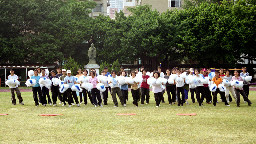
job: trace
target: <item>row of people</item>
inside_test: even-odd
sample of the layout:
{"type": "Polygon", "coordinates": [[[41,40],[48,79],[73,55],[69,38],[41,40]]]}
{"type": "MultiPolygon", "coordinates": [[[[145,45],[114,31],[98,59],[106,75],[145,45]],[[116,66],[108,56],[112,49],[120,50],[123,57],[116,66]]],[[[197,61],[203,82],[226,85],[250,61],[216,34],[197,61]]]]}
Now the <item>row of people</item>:
{"type": "MultiPolygon", "coordinates": [[[[163,93],[167,92],[169,104],[174,104],[177,100],[178,106],[182,106],[188,98],[188,91],[190,91],[192,102],[195,103],[194,93],[196,93],[196,99],[200,106],[201,106],[205,98],[207,103],[211,103],[212,100],[211,91],[213,96],[213,105],[216,106],[217,100],[217,94],[221,94],[221,100],[228,106],[232,98],[230,97],[229,92],[231,92],[232,96],[236,100],[237,106],[240,106],[240,94],[241,94],[250,107],[251,102],[248,98],[249,91],[246,95],[242,87],[231,86],[231,81],[242,81],[245,83],[249,83],[243,78],[250,75],[244,71],[239,75],[238,71],[234,71],[234,77],[231,76],[229,70],[226,71],[226,75],[223,74],[223,70],[213,72],[210,70],[202,69],[200,72],[198,69],[182,72],[177,69],[172,69],[172,73],[168,68],[165,75],[161,71],[160,66],[157,71],[150,73],[143,69],[142,72],[131,72],[131,79],[138,79],[140,80],[129,82],[125,82],[119,78],[122,77],[127,77],[125,71],[122,71],[118,77],[114,71],[110,74],[105,67],[104,71],[97,78],[95,70],[92,70],[88,76],[87,70],[82,71],[80,68],[76,77],[71,76],[71,71],[62,70],[58,69],[58,73],[51,71],[51,76],[49,77],[45,74],[45,70],[41,70],[40,77],[37,69],[33,71],[33,76],[30,77],[36,81],[32,88],[35,105],[38,106],[40,102],[46,107],[46,95],[48,99],[48,104],[51,104],[51,99],[49,95],[49,88],[52,92],[53,105],[56,106],[57,96],[62,104],[63,101],[63,107],[67,101],[70,107],[74,101],[80,107],[76,91],[72,90],[72,86],[78,83],[81,86],[79,91],[80,103],[82,103],[84,96],[84,104],[87,104],[87,95],[94,107],[98,106],[102,106],[102,97],[103,99],[103,104],[107,106],[108,90],[110,90],[115,107],[118,106],[116,95],[120,98],[121,105],[126,106],[126,102],[128,101],[128,84],[131,84],[131,91],[133,99],[133,104],[137,107],[140,100],[143,105],[146,99],[146,104],[149,104],[149,91],[151,86],[156,102],[156,107],[160,107],[160,101],[164,102],[163,93]],[[61,93],[60,85],[55,85],[51,81],[51,86],[47,88],[45,85],[41,86],[39,81],[43,78],[52,80],[56,78],[60,79],[63,83],[68,85],[67,91],[61,93]],[[82,88],[82,82],[78,82],[79,77],[88,78],[87,83],[93,84],[91,89],[82,88]],[[223,83],[223,79],[229,82],[221,91],[218,86],[223,83]],[[100,91],[97,87],[97,83],[104,83],[104,91],[100,91]],[[211,90],[212,83],[216,86],[216,90],[211,90]],[[104,76],[107,81],[102,79],[100,76],[104,76]],[[207,82],[203,82],[203,81],[208,77],[207,82]],[[167,80],[160,79],[162,78],[167,80]]],[[[17,85],[15,88],[11,88],[12,98],[13,104],[16,104],[14,93],[14,90],[16,90],[20,103],[23,104],[22,98],[17,85]]],[[[12,69],[10,76],[14,76],[14,72],[12,69]]]]}

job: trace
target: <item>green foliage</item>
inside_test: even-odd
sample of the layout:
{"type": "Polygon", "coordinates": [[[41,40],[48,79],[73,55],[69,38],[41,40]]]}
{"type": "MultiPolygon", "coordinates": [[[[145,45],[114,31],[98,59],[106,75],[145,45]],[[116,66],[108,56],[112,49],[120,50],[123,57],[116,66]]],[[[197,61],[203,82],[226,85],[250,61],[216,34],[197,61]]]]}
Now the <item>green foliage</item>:
{"type": "Polygon", "coordinates": [[[106,62],[104,62],[100,64],[100,71],[99,69],[100,73],[105,69],[103,68],[107,67],[109,69],[111,69],[110,64],[106,62]]]}
{"type": "Polygon", "coordinates": [[[112,70],[116,71],[117,74],[120,70],[120,64],[118,60],[118,59],[114,61],[111,68],[111,71],[114,71],[112,70]]]}
{"type": "Polygon", "coordinates": [[[71,70],[72,74],[72,75],[76,75],[79,68],[81,68],[81,67],[73,58],[69,57],[66,61],[65,59],[65,62],[63,66],[63,68],[67,70],[71,70]]]}

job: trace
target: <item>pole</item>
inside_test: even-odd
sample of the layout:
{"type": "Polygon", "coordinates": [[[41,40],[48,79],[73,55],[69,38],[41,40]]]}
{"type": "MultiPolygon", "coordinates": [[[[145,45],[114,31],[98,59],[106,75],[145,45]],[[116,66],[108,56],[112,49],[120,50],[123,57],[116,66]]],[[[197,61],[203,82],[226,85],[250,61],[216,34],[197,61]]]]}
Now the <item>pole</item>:
{"type": "MultiPolygon", "coordinates": [[[[5,69],[5,80],[3,81],[6,81],[6,75],[7,71],[6,73],[6,67],[5,69]]],[[[5,82],[5,86],[6,88],[6,84],[5,82]]]]}

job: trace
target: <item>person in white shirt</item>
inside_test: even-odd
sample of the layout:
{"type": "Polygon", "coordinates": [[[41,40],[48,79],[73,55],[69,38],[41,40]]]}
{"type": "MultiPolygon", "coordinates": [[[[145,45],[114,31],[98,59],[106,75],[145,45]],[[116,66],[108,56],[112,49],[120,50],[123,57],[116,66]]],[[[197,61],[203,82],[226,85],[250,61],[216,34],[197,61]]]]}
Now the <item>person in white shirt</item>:
{"type": "Polygon", "coordinates": [[[113,101],[115,106],[113,107],[118,107],[118,103],[117,101],[116,94],[117,94],[120,100],[121,104],[121,105],[126,106],[126,104],[124,104],[124,97],[122,95],[119,83],[118,84],[116,73],[115,71],[112,71],[112,77],[110,77],[111,81],[110,79],[109,83],[111,86],[111,92],[113,101]]]}
{"type": "MultiPolygon", "coordinates": [[[[225,93],[226,99],[228,103],[231,102],[230,99],[230,97],[229,93],[230,91],[234,99],[236,99],[236,97],[234,89],[231,85],[225,85],[226,89],[225,93]]],[[[229,81],[230,83],[232,79],[232,75],[230,75],[230,72],[227,68],[226,73],[226,74],[223,78],[223,79],[229,81]]]]}
{"type": "MultiPolygon", "coordinates": [[[[161,102],[163,96],[161,84],[157,84],[155,83],[153,84],[152,85],[152,91],[153,91],[156,103],[156,107],[159,107],[160,106],[160,102],[161,102]]],[[[160,77],[160,73],[157,71],[156,70],[153,74],[153,75],[156,80],[160,77]]]]}
{"type": "MultiPolygon", "coordinates": [[[[194,83],[190,83],[189,86],[189,88],[191,95],[192,102],[195,103],[195,100],[194,95],[196,92],[195,88],[196,88],[195,84],[194,83]]],[[[192,79],[195,75],[194,76],[194,72],[193,68],[190,68],[188,77],[192,79]]]]}
{"type": "MultiPolygon", "coordinates": [[[[12,104],[15,105],[16,105],[16,102],[15,95],[14,91],[16,91],[17,97],[19,100],[19,104],[24,105],[23,100],[22,96],[21,98],[21,93],[18,87],[18,85],[14,86],[10,86],[12,97],[12,104]]],[[[10,75],[8,76],[8,80],[15,79],[13,80],[18,80],[18,76],[15,74],[14,75],[14,70],[11,69],[10,71],[10,75]]]]}
{"type": "MultiPolygon", "coordinates": [[[[164,78],[164,72],[163,74],[161,66],[158,66],[159,77],[164,78]]],[[[162,96],[162,103],[165,103],[164,96],[162,96]]],[[[165,93],[165,89],[162,88],[162,93],[164,94],[165,93]]]]}
{"type": "Polygon", "coordinates": [[[185,96],[184,91],[185,79],[180,77],[181,72],[179,71],[181,70],[177,70],[177,78],[174,80],[174,84],[176,84],[176,88],[177,92],[176,90],[177,94],[178,102],[178,106],[183,106],[183,102],[185,101],[185,96]],[[182,100],[180,97],[180,92],[182,95],[182,100]]]}
{"type": "Polygon", "coordinates": [[[202,104],[203,98],[204,100],[203,88],[204,88],[202,80],[204,78],[200,75],[199,74],[199,70],[197,69],[195,69],[195,77],[196,91],[196,97],[200,107],[202,104]],[[201,93],[201,97],[200,95],[201,93]]]}

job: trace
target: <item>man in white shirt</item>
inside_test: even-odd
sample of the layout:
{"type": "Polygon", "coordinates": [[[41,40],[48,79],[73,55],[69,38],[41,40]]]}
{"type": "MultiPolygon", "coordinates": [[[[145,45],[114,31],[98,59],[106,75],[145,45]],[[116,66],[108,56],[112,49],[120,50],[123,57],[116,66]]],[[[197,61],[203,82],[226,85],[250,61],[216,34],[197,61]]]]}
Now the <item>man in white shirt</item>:
{"type": "MultiPolygon", "coordinates": [[[[14,91],[16,91],[17,96],[19,100],[19,103],[22,105],[24,105],[23,100],[21,96],[20,90],[18,89],[18,85],[14,86],[10,86],[12,97],[12,104],[15,105],[16,105],[16,102],[15,95],[14,91]]],[[[14,70],[11,69],[10,71],[10,75],[8,76],[8,80],[15,79],[13,80],[18,80],[18,76],[14,74],[14,70]]]]}

